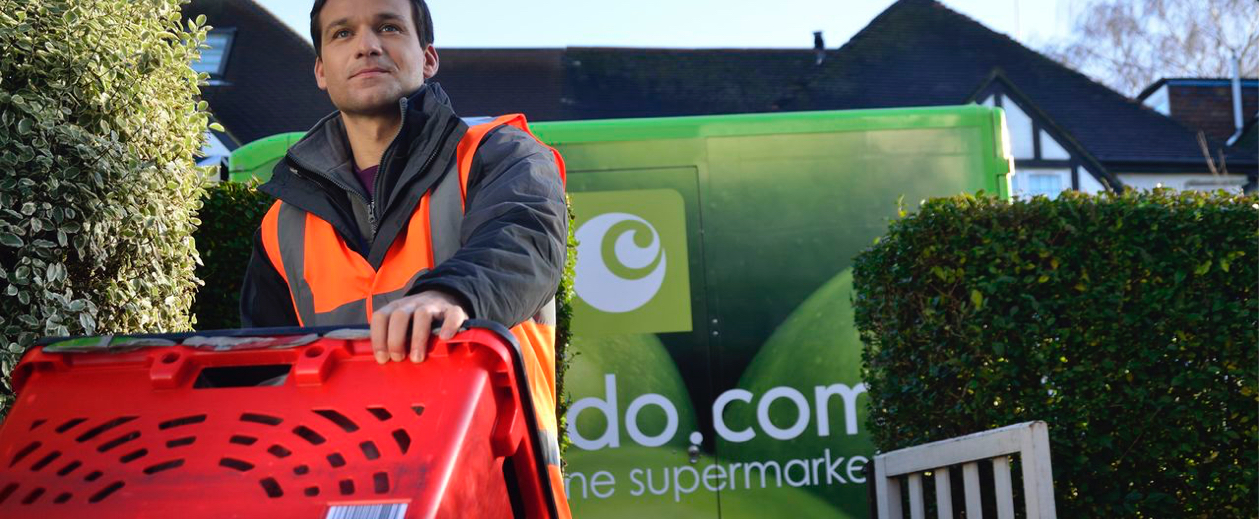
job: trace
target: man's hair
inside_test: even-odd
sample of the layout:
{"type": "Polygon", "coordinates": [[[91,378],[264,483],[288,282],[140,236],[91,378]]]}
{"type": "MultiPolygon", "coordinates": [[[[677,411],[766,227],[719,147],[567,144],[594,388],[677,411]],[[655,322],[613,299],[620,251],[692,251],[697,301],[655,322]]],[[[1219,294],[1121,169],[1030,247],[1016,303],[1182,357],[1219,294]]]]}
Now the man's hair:
{"type": "MultiPolygon", "coordinates": [[[[423,48],[433,44],[434,34],[431,14],[425,0],[411,0],[412,16],[418,38],[423,48]]],[[[315,0],[310,13],[310,34],[317,58],[321,56],[321,41],[322,29],[320,19],[320,12],[328,0],[315,0]]]]}

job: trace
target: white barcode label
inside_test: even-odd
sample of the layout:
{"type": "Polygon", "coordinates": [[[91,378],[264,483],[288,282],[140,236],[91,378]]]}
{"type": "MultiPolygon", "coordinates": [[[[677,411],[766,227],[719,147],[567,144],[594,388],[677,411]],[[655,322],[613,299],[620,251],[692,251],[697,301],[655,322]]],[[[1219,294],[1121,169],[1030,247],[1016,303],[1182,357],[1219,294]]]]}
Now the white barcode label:
{"type": "Polygon", "coordinates": [[[393,503],[391,504],[356,505],[341,505],[331,506],[324,519],[401,519],[406,515],[407,503],[393,503]]]}

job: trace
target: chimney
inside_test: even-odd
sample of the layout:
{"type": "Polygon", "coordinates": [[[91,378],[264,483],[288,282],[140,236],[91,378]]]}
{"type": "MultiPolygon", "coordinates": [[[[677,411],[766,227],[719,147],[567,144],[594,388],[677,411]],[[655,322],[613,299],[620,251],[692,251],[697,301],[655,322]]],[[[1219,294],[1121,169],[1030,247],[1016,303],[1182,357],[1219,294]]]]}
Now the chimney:
{"type": "Polygon", "coordinates": [[[822,31],[813,31],[814,39],[814,49],[816,56],[815,65],[820,65],[824,62],[826,55],[824,40],[822,31]]]}
{"type": "Polygon", "coordinates": [[[1231,146],[1239,138],[1242,133],[1244,125],[1242,110],[1243,105],[1240,74],[1240,57],[1235,50],[1232,55],[1231,65],[1232,79],[1232,89],[1233,115],[1235,127],[1235,133],[1227,141],[1227,145],[1231,146]]]}

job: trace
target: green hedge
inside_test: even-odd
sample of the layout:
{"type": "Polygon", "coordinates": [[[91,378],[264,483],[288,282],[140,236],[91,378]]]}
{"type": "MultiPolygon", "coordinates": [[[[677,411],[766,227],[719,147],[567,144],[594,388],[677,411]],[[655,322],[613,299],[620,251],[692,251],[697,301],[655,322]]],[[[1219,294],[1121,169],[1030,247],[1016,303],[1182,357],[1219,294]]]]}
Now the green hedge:
{"type": "Polygon", "coordinates": [[[193,306],[197,329],[202,330],[240,328],[240,292],[246,266],[249,262],[253,247],[253,237],[267,211],[274,202],[274,198],[257,190],[257,180],[249,183],[222,182],[208,188],[200,215],[201,224],[194,236],[202,261],[196,272],[204,285],[198,290],[193,306]]]}
{"type": "Polygon", "coordinates": [[[206,34],[202,26],[181,27],[180,0],[0,0],[0,375],[0,417],[13,399],[8,377],[19,356],[37,337],[189,329],[197,258],[191,237],[206,175],[194,165],[194,154],[201,148],[209,119],[205,104],[196,102],[200,77],[189,66],[206,34]]]}
{"type": "Polygon", "coordinates": [[[884,451],[1031,420],[1049,423],[1057,505],[1060,517],[1252,517],[1259,456],[1257,381],[1259,374],[1259,197],[1161,191],[1096,197],[1065,192],[1056,202],[1043,198],[1011,203],[985,196],[929,200],[915,214],[893,222],[886,236],[857,258],[854,270],[855,319],[866,345],[864,375],[871,401],[868,425],[878,448],[884,451]]]}
{"type": "MultiPolygon", "coordinates": [[[[254,234],[274,199],[258,190],[256,182],[246,183],[223,182],[209,188],[200,215],[201,225],[194,236],[203,263],[197,270],[197,275],[205,284],[197,293],[193,308],[196,316],[197,328],[201,330],[235,328],[240,327],[239,300],[245,265],[249,262],[252,251],[254,234]]],[[[556,344],[557,394],[562,395],[564,376],[570,360],[567,353],[571,338],[570,329],[573,270],[576,258],[576,244],[570,211],[567,264],[557,292],[557,324],[556,344]]],[[[560,431],[566,431],[562,424],[569,402],[562,398],[557,403],[557,413],[561,421],[560,431]]]]}

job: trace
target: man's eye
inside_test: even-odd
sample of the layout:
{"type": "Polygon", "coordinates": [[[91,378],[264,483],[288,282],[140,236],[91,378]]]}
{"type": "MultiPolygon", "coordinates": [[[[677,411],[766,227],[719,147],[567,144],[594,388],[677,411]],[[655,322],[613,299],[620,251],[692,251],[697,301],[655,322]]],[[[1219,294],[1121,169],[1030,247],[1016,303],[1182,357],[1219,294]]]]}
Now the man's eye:
{"type": "Polygon", "coordinates": [[[334,39],[343,37],[349,35],[349,31],[342,29],[344,30],[339,30],[334,33],[333,36],[334,39]]]}
{"type": "Polygon", "coordinates": [[[387,24],[383,26],[382,25],[381,30],[384,31],[391,30],[395,31],[399,31],[401,29],[397,26],[392,24],[387,24]]]}

